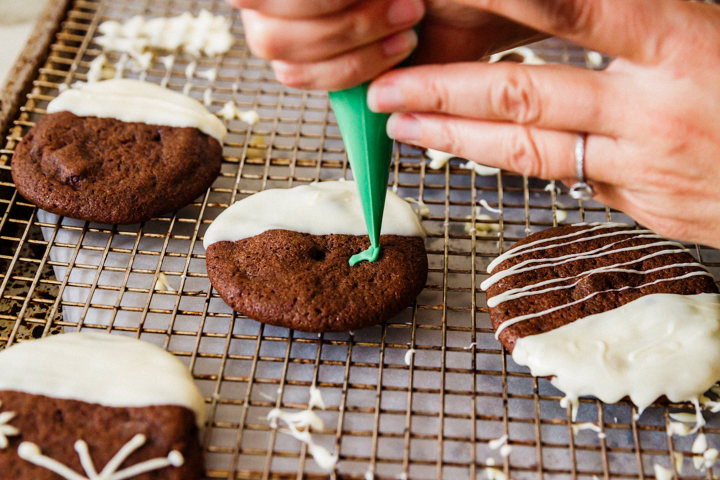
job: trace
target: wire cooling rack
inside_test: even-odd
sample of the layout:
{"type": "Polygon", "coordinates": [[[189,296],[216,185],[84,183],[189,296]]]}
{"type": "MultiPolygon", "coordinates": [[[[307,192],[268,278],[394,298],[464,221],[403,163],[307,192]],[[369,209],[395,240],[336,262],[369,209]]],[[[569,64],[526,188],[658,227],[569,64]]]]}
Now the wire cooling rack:
{"type": "MultiPolygon", "coordinates": [[[[574,433],[568,412],[558,406],[561,393],[515,364],[492,335],[483,292],[478,289],[490,261],[520,237],[563,222],[631,220],[596,203],[577,203],[538,180],[505,173],[484,177],[464,168],[457,158],[438,171],[430,170],[422,152],[401,145],[394,154],[389,185],[402,196],[422,200],[431,212],[425,220],[430,271],[427,285],[413,306],[386,324],[354,333],[307,334],[259,324],[233,313],[209,286],[201,238],[214,217],[235,201],[267,188],[284,188],[324,179],[352,178],[339,132],[325,93],[291,90],[276,83],[266,62],[252,57],[245,46],[239,15],[220,0],[162,1],[78,0],[71,4],[44,65],[35,73],[33,86],[0,154],[0,349],[31,337],[78,330],[100,330],[137,337],[164,347],[187,364],[205,397],[210,418],[202,438],[209,478],[325,478],[303,444],[268,427],[265,417],[271,408],[300,409],[307,406],[310,385],[319,387],[329,408],[319,413],[326,427],[314,436],[316,442],[341,456],[332,478],[484,478],[490,460],[511,479],[573,479],[654,478],[654,463],[670,468],[676,478],[714,478],[712,472],[693,469],[690,451],[692,438],[667,437],[668,412],[687,405],[653,406],[637,421],[629,404],[605,405],[589,398],[582,401],[577,422],[594,422],[603,435],[587,429],[574,433]],[[262,119],[255,127],[237,120],[229,121],[222,174],[206,194],[181,210],[136,226],[109,226],[72,220],[41,212],[17,194],[9,172],[14,147],[58,93],[60,85],[86,80],[89,62],[102,52],[94,41],[100,21],[136,16],[171,16],[204,8],[232,19],[236,42],[231,51],[221,57],[197,59],[178,53],[170,70],[155,56],[149,69],[134,72],[132,62],[116,53],[107,53],[108,63],[124,76],[163,84],[201,100],[210,94],[213,112],[232,99],[240,109],[255,109],[262,119]],[[489,448],[488,442],[507,433],[513,451],[505,459],[489,448]],[[208,68],[218,71],[215,80],[197,76],[208,68]],[[405,353],[411,348],[417,351],[406,366],[405,353]],[[501,213],[478,208],[482,200],[501,213]],[[195,74],[186,75],[187,66],[195,60],[195,74]]],[[[536,44],[535,50],[545,61],[588,66],[588,52],[555,39],[536,44]]],[[[718,251],[692,246],[693,252],[714,274],[720,265],[718,251]]],[[[704,430],[712,447],[720,445],[718,421],[712,417],[704,430]]]]}

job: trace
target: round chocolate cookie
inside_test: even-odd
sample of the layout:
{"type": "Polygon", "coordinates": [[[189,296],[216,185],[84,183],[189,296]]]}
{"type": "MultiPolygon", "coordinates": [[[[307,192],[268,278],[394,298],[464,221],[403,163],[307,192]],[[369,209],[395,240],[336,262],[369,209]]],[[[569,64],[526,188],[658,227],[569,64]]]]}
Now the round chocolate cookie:
{"type": "Polygon", "coordinates": [[[314,235],[283,230],[270,230],[261,234],[235,242],[221,241],[208,245],[206,259],[209,279],[226,303],[236,311],[261,322],[308,332],[328,332],[347,331],[369,327],[390,319],[411,304],[424,287],[427,278],[428,264],[423,238],[392,235],[380,236],[381,251],[380,258],[375,263],[363,262],[351,268],[348,262],[350,257],[369,247],[368,236],[342,235],[314,235]]]}
{"type": "Polygon", "coordinates": [[[518,339],[550,331],[585,317],[615,309],[643,296],[658,293],[688,295],[719,292],[712,276],[679,244],[668,240],[648,230],[639,230],[623,224],[603,224],[585,224],[552,228],[533,234],[520,241],[489,266],[491,276],[481,287],[486,290],[491,323],[497,332],[500,328],[499,340],[512,353],[518,339]]]}
{"type": "Polygon", "coordinates": [[[220,172],[223,150],[218,140],[193,128],[182,128],[123,122],[112,118],[80,117],[68,112],[59,112],[44,116],[23,138],[15,150],[11,168],[13,179],[20,194],[44,210],[73,218],[108,224],[128,224],[142,222],[164,213],[171,212],[187,205],[209,188],[220,172]]]}

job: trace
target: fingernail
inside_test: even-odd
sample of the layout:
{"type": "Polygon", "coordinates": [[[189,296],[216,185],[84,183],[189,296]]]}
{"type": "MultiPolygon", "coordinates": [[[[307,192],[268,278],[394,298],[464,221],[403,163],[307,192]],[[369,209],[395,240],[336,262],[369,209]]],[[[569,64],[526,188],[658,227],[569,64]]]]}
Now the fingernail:
{"type": "Polygon", "coordinates": [[[367,99],[369,108],[373,111],[378,112],[390,112],[401,109],[404,104],[404,97],[401,89],[395,85],[389,84],[381,85],[372,85],[368,92],[367,99]]]}
{"type": "Polygon", "coordinates": [[[412,25],[418,22],[422,17],[424,13],[424,2],[421,0],[394,0],[389,7],[387,15],[388,20],[391,25],[412,25]]]}
{"type": "Polygon", "coordinates": [[[389,57],[393,57],[409,51],[413,49],[417,46],[418,38],[414,30],[410,29],[390,36],[383,40],[382,45],[384,53],[389,57]]]}
{"type": "Polygon", "coordinates": [[[414,142],[421,139],[421,129],[420,122],[414,116],[406,114],[395,113],[390,116],[386,127],[388,136],[396,140],[406,142],[414,142]]]}

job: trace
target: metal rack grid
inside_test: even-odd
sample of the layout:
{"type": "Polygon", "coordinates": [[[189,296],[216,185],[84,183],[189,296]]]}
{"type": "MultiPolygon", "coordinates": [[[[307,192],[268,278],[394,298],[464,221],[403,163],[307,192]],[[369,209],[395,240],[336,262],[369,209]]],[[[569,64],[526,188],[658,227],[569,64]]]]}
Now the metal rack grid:
{"type": "MultiPolygon", "coordinates": [[[[329,408],[320,414],[326,425],[315,440],[341,456],[333,477],[364,478],[368,470],[378,478],[481,478],[491,456],[511,479],[654,478],[653,463],[672,468],[676,478],[713,478],[712,471],[702,472],[691,467],[690,438],[666,437],[669,408],[686,406],[653,406],[637,421],[629,404],[606,405],[591,399],[583,399],[577,422],[596,422],[605,437],[588,430],[573,434],[569,413],[557,405],[562,393],[515,365],[493,336],[480,283],[490,260],[528,233],[557,224],[558,201],[564,203],[568,222],[631,220],[596,203],[574,203],[564,192],[547,191],[546,182],[506,173],[480,177],[454,160],[440,171],[430,170],[420,151],[403,146],[396,149],[389,184],[402,196],[422,200],[432,212],[425,222],[430,270],[427,286],[412,307],[386,324],[353,333],[312,335],[259,324],[233,313],[210,287],[204,268],[203,234],[213,218],[234,201],[267,188],[286,187],[323,179],[351,177],[338,129],[325,93],[292,90],[275,83],[267,64],[249,55],[238,15],[220,0],[75,0],[0,155],[0,349],[26,338],[79,329],[107,330],[160,344],[189,365],[206,400],[209,418],[202,441],[206,456],[207,478],[325,478],[301,443],[268,427],[264,417],[271,408],[305,408],[311,384],[319,387],[329,408]],[[170,71],[155,57],[150,69],[136,73],[126,59],[122,76],[166,84],[200,99],[209,88],[214,112],[227,101],[259,112],[262,121],[252,128],[237,120],[229,122],[222,174],[202,199],[174,213],[137,226],[108,226],[66,219],[40,212],[17,194],[9,172],[14,146],[45,111],[46,103],[58,94],[59,85],[85,80],[90,61],[102,52],[92,40],[101,21],[135,15],[168,16],[204,8],[232,19],[237,42],[224,57],[197,59],[197,72],[216,67],[219,76],[213,82],[184,73],[193,58],[179,53],[170,71]],[[513,452],[503,459],[487,443],[507,433],[513,452]],[[478,219],[480,200],[502,211],[491,220],[478,219]],[[685,453],[682,474],[675,468],[675,453],[685,453]],[[163,274],[174,291],[156,288],[163,274]],[[417,350],[409,366],[403,361],[408,348],[417,350]]],[[[534,46],[545,61],[585,65],[586,51],[555,39],[534,46]]],[[[694,247],[695,254],[714,274],[720,265],[720,256],[716,250],[694,247]]],[[[720,423],[711,417],[704,430],[712,446],[720,445],[720,423]]],[[[124,61],[121,55],[107,52],[109,65],[124,61]]]]}

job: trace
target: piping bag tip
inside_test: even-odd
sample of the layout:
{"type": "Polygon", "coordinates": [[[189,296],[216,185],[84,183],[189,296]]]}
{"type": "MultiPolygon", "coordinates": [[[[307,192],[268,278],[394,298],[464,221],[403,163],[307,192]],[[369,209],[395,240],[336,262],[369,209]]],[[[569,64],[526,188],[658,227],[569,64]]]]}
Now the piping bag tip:
{"type": "Polygon", "coordinates": [[[392,152],[393,142],[387,135],[386,126],[389,115],[372,112],[367,105],[367,93],[369,82],[352,88],[328,93],[330,98],[342,136],[357,187],[371,244],[370,248],[352,257],[348,263],[352,266],[362,261],[374,262],[378,259],[380,251],[379,240],[385,203],[392,152]]]}

